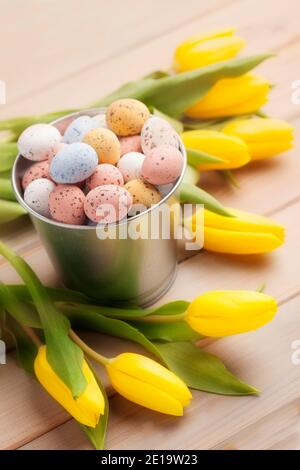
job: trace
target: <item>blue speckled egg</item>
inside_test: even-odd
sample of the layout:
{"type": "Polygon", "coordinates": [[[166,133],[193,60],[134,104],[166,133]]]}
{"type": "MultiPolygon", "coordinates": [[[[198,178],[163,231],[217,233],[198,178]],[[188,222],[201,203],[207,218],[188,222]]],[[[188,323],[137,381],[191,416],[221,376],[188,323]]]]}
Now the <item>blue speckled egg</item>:
{"type": "Polygon", "coordinates": [[[68,145],[58,152],[52,160],[50,166],[50,175],[53,181],[62,184],[74,184],[85,180],[93,174],[98,164],[98,157],[96,152],[90,145],[79,142],[68,145]]]}
{"type": "Polygon", "coordinates": [[[69,144],[76,142],[81,142],[85,134],[90,130],[96,126],[95,122],[89,116],[83,115],[73,120],[69,125],[65,131],[63,138],[63,142],[69,144]]]}

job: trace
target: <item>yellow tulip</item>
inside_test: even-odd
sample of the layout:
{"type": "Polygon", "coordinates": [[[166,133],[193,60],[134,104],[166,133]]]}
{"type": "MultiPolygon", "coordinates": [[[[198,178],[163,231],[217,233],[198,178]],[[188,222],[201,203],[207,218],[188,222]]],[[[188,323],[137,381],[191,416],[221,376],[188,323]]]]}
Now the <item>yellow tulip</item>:
{"type": "Polygon", "coordinates": [[[112,359],[106,366],[112,385],[117,392],[129,400],[147,408],[163,413],[178,416],[183,415],[183,407],[189,404],[191,398],[191,394],[184,382],[173,373],[158,363],[149,358],[138,354],[130,353],[123,353],[112,359]]]}
{"type": "Polygon", "coordinates": [[[234,29],[229,29],[190,37],[176,48],[174,56],[174,68],[177,72],[181,72],[194,69],[221,61],[229,59],[235,56],[245,44],[245,41],[241,38],[234,35],[234,29]]]}
{"type": "Polygon", "coordinates": [[[80,423],[90,427],[95,428],[100,418],[100,415],[104,413],[105,402],[102,393],[90,368],[85,360],[83,360],[82,367],[82,371],[87,383],[87,385],[83,393],[76,399],[73,398],[70,390],[58,376],[51,367],[46,356],[46,345],[40,347],[34,363],[35,374],[38,380],[51,396],[58,402],[80,423]]]}
{"type": "Polygon", "coordinates": [[[257,329],[272,320],[277,310],[277,304],[274,298],[268,295],[254,291],[215,291],[207,292],[195,299],[188,308],[187,313],[186,320],[192,329],[203,335],[213,337],[220,337],[242,333],[257,329]]]}
{"type": "Polygon", "coordinates": [[[198,166],[198,170],[211,170],[215,169],[219,170],[224,169],[231,169],[243,166],[249,162],[250,158],[247,146],[243,140],[238,137],[226,135],[225,133],[211,130],[194,130],[181,133],[181,137],[186,147],[189,148],[207,153],[220,158],[225,161],[221,163],[203,163],[198,166]]]}
{"type": "Polygon", "coordinates": [[[199,118],[203,119],[218,118],[229,116],[241,115],[255,112],[267,101],[270,88],[270,83],[264,78],[260,76],[249,73],[235,78],[225,78],[218,81],[215,84],[202,99],[187,110],[186,115],[191,118],[199,118]]]}
{"type": "Polygon", "coordinates": [[[284,241],[285,232],[284,227],[272,220],[265,217],[231,208],[227,209],[235,217],[225,217],[204,209],[204,226],[196,227],[197,223],[201,223],[202,217],[197,217],[197,213],[192,216],[191,223],[191,229],[194,234],[198,230],[204,230],[204,237],[203,246],[206,250],[216,252],[223,253],[244,255],[249,254],[260,254],[272,251],[281,245],[284,241]]]}
{"type": "Polygon", "coordinates": [[[268,158],[283,152],[293,147],[293,126],[283,120],[273,119],[256,118],[254,119],[245,119],[237,120],[227,124],[222,130],[224,133],[241,138],[248,146],[250,155],[252,160],[268,158]]]}

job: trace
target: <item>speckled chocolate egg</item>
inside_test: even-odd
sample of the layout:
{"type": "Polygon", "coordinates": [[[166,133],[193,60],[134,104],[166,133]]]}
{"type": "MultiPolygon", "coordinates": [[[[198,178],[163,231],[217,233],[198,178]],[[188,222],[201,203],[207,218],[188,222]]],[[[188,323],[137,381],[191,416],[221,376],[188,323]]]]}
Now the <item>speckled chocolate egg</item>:
{"type": "Polygon", "coordinates": [[[132,152],[142,152],[141,142],[141,138],[140,135],[133,135],[135,136],[123,137],[119,138],[120,144],[120,152],[121,156],[122,156],[127,153],[132,152]]]}
{"type": "Polygon", "coordinates": [[[83,181],[92,175],[98,164],[98,159],[96,151],[89,145],[85,143],[77,142],[66,146],[55,155],[50,164],[50,177],[56,182],[62,184],[74,184],[83,181]]]}
{"type": "Polygon", "coordinates": [[[183,156],[179,150],[169,145],[162,145],[152,149],[145,158],[142,166],[141,173],[142,177],[148,182],[155,185],[162,185],[174,182],[180,175],[182,171],[184,163],[183,156]]]}
{"type": "Polygon", "coordinates": [[[110,184],[123,186],[124,182],[123,176],[118,168],[110,164],[105,163],[97,166],[95,171],[90,178],[86,182],[88,190],[91,190],[98,186],[106,185],[110,184]]]}
{"type": "Polygon", "coordinates": [[[145,158],[144,154],[137,152],[129,152],[121,157],[117,165],[118,168],[122,174],[125,182],[127,182],[133,179],[138,179],[141,175],[141,169],[145,158]]]}
{"type": "Polygon", "coordinates": [[[125,187],[129,192],[131,194],[134,205],[139,204],[146,206],[148,209],[151,205],[156,204],[161,200],[161,196],[158,190],[152,185],[140,179],[130,180],[125,186],[125,187]]]}
{"type": "Polygon", "coordinates": [[[93,126],[92,128],[107,128],[107,126],[105,114],[98,114],[91,118],[91,119],[93,126]]]}
{"type": "Polygon", "coordinates": [[[94,148],[98,156],[99,163],[108,163],[114,165],[119,161],[120,155],[120,144],[118,139],[114,133],[110,130],[105,128],[96,128],[89,131],[84,137],[83,142],[89,145],[94,148]]]}
{"type": "Polygon", "coordinates": [[[40,214],[45,217],[50,217],[49,206],[49,198],[51,193],[55,188],[56,185],[51,181],[45,178],[41,178],[33,181],[26,187],[24,194],[24,200],[27,205],[36,212],[40,214]]]}
{"type": "Polygon", "coordinates": [[[178,148],[178,143],[179,145],[177,134],[168,122],[160,117],[152,116],[145,123],[142,129],[141,134],[141,144],[143,152],[147,155],[152,149],[158,146],[166,144],[178,148]]]}
{"type": "Polygon", "coordinates": [[[35,161],[41,161],[47,159],[56,153],[58,144],[62,141],[62,137],[57,128],[49,124],[34,124],[23,131],[18,140],[18,149],[21,155],[30,160],[35,161]]]}
{"type": "Polygon", "coordinates": [[[84,206],[85,196],[82,190],[78,186],[70,185],[58,185],[51,193],[49,199],[49,207],[50,213],[52,217],[55,221],[67,224],[76,225],[82,225],[85,220],[84,206]]]}
{"type": "Polygon", "coordinates": [[[49,164],[50,164],[52,160],[58,152],[64,148],[67,144],[62,142],[59,144],[58,145],[56,149],[56,152],[48,158],[48,160],[49,164]]]}
{"type": "Polygon", "coordinates": [[[149,117],[150,114],[147,107],[141,102],[135,99],[121,99],[116,101],[115,101],[107,108],[106,115],[106,121],[109,128],[115,133],[120,136],[128,136],[135,135],[140,133],[145,122],[149,117]]]}
{"type": "Polygon", "coordinates": [[[25,190],[28,185],[33,181],[37,179],[45,178],[50,179],[50,176],[49,171],[50,165],[48,160],[47,160],[35,163],[28,168],[24,174],[22,180],[22,188],[25,190]]]}
{"type": "Polygon", "coordinates": [[[95,188],[88,193],[86,197],[84,207],[87,217],[94,222],[106,224],[118,221],[125,218],[132,204],[132,198],[129,192],[124,187],[115,185],[104,185],[95,188]]]}
{"type": "Polygon", "coordinates": [[[90,116],[83,115],[73,120],[66,129],[63,138],[63,142],[69,144],[77,142],[81,142],[87,132],[95,126],[90,116]]]}

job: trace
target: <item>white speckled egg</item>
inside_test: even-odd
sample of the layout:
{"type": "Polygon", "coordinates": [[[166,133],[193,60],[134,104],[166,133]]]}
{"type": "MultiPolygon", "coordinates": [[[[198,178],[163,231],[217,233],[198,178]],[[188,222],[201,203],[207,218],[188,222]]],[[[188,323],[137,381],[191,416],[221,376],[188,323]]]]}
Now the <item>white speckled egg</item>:
{"type": "Polygon", "coordinates": [[[88,190],[94,189],[95,187],[110,184],[119,185],[123,185],[124,181],[123,176],[119,169],[113,165],[105,163],[97,166],[96,170],[92,175],[86,182],[88,190]]]}
{"type": "Polygon", "coordinates": [[[163,119],[159,117],[153,116],[148,119],[145,123],[142,129],[141,134],[141,144],[143,152],[147,155],[152,149],[158,146],[165,144],[178,148],[179,144],[178,138],[176,133],[169,123],[163,119]]]}
{"type": "Polygon", "coordinates": [[[184,163],[183,156],[179,150],[169,145],[162,145],[152,149],[145,158],[142,166],[141,173],[142,177],[148,182],[155,185],[165,185],[174,182],[180,175],[182,171],[184,163]]]}
{"type": "Polygon", "coordinates": [[[125,218],[132,204],[132,198],[129,192],[123,187],[115,185],[103,185],[95,188],[88,193],[85,200],[84,207],[85,212],[88,218],[94,222],[106,224],[115,222],[125,218]]]}
{"type": "Polygon", "coordinates": [[[157,188],[161,195],[164,197],[168,194],[169,194],[172,189],[173,189],[174,185],[173,183],[168,183],[170,184],[158,185],[157,184],[157,188]]]}
{"type": "Polygon", "coordinates": [[[45,178],[41,178],[33,181],[26,187],[24,194],[24,200],[27,205],[36,212],[46,217],[50,217],[49,204],[49,199],[51,192],[55,189],[56,185],[51,181],[45,178]]]}
{"type": "Polygon", "coordinates": [[[117,165],[118,168],[122,174],[124,179],[125,183],[131,180],[140,178],[141,173],[141,169],[145,158],[144,154],[137,152],[129,152],[121,157],[117,165]]]}
{"type": "Polygon", "coordinates": [[[92,123],[93,127],[91,128],[105,128],[109,127],[107,126],[105,114],[98,114],[91,118],[92,123]]]}
{"type": "Polygon", "coordinates": [[[63,138],[63,142],[69,144],[77,142],[81,142],[87,132],[93,128],[97,127],[95,122],[93,122],[90,116],[83,115],[73,120],[69,125],[65,131],[63,138]]]}
{"type": "Polygon", "coordinates": [[[52,160],[50,166],[50,177],[56,182],[62,184],[74,184],[83,181],[92,175],[96,168],[98,163],[98,157],[96,151],[89,145],[81,142],[77,142],[72,144],[68,145],[58,152],[52,160]]]}
{"type": "Polygon", "coordinates": [[[18,140],[18,148],[21,155],[30,160],[35,161],[41,161],[49,158],[56,153],[58,144],[62,141],[62,137],[57,128],[49,124],[34,124],[23,131],[18,140]]]}

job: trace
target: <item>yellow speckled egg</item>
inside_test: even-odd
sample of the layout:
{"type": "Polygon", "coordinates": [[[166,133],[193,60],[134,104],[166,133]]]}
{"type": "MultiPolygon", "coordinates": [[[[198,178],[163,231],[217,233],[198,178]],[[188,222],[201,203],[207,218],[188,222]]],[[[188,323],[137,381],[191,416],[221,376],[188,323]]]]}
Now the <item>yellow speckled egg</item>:
{"type": "Polygon", "coordinates": [[[157,204],[161,200],[161,196],[158,190],[151,184],[146,182],[139,179],[135,179],[126,183],[125,187],[131,195],[133,200],[133,204],[140,204],[148,208],[152,206],[150,205],[157,204]]]}
{"type": "Polygon", "coordinates": [[[111,130],[104,128],[95,128],[86,133],[84,137],[83,142],[93,147],[97,154],[98,155],[99,163],[108,163],[114,165],[119,161],[120,157],[120,143],[117,137],[111,130]]]}
{"type": "Polygon", "coordinates": [[[106,121],[109,128],[115,133],[120,136],[128,136],[140,134],[145,121],[149,118],[150,114],[147,107],[141,102],[135,99],[122,99],[115,101],[107,108],[106,115],[106,121]]]}

